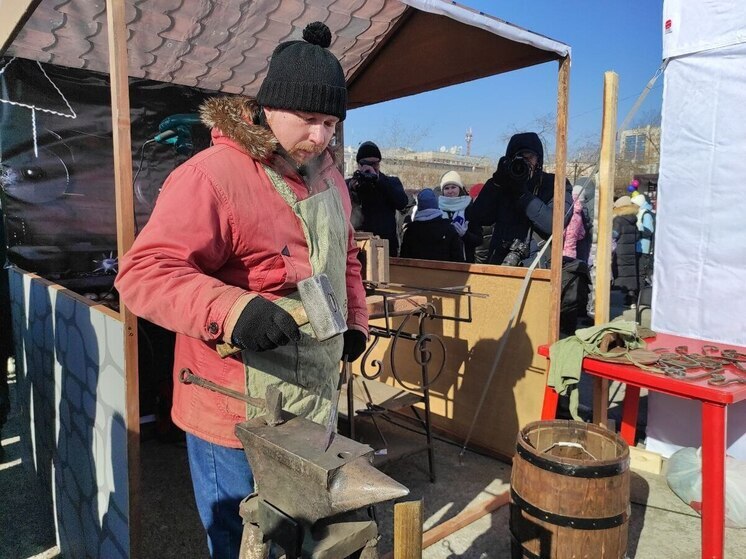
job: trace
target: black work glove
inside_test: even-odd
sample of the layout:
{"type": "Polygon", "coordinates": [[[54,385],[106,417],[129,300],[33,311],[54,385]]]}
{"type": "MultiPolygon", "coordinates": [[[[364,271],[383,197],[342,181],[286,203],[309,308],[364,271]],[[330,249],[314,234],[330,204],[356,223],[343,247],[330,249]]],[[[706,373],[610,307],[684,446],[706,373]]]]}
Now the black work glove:
{"type": "Polygon", "coordinates": [[[522,180],[514,178],[508,171],[510,160],[504,156],[499,159],[496,171],[493,174],[492,178],[496,185],[498,185],[505,189],[514,199],[518,199],[523,195],[528,192],[528,184],[529,178],[522,180]]]}
{"type": "Polygon", "coordinates": [[[287,344],[291,341],[296,342],[300,340],[301,334],[299,327],[291,315],[282,308],[261,296],[257,296],[250,301],[241,313],[234,328],[231,340],[232,344],[243,349],[249,349],[255,351],[265,351],[287,344]]]}
{"type": "Polygon", "coordinates": [[[361,331],[353,329],[349,329],[343,333],[344,340],[343,351],[343,357],[349,362],[353,362],[358,359],[365,349],[367,344],[367,336],[361,331]]]}

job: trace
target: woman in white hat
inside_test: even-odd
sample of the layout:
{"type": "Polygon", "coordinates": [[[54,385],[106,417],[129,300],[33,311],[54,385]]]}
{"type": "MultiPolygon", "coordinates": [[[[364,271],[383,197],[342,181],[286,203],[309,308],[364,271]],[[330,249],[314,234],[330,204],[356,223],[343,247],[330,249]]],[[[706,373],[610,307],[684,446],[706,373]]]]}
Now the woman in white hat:
{"type": "Polygon", "coordinates": [[[447,171],[440,180],[441,194],[438,200],[438,204],[443,213],[449,220],[463,242],[466,262],[473,263],[475,259],[475,249],[482,243],[482,232],[479,226],[470,226],[465,217],[466,208],[472,203],[472,199],[464,187],[459,173],[455,171],[447,171]]]}

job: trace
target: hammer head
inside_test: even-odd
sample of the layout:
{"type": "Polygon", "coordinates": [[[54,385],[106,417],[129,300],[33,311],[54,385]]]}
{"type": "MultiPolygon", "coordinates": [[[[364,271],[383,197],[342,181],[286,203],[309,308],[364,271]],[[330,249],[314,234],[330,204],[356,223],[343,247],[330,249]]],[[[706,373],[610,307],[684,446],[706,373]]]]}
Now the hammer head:
{"type": "Polygon", "coordinates": [[[300,297],[305,313],[317,339],[321,341],[331,338],[346,331],[346,318],[329,280],[326,274],[318,274],[300,281],[297,285],[300,297]]]}

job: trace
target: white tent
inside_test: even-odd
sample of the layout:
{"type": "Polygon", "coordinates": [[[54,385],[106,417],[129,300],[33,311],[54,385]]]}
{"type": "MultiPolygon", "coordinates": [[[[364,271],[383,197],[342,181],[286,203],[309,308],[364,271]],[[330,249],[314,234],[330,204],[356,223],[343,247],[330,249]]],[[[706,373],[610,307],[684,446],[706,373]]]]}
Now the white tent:
{"type": "MultiPolygon", "coordinates": [[[[665,0],[663,14],[663,58],[669,60],[664,77],[660,171],[659,179],[652,326],[654,330],[715,342],[746,345],[746,235],[743,224],[746,215],[746,3],[742,0],[722,0],[717,3],[665,0]]],[[[678,446],[699,446],[699,428],[684,418],[699,418],[698,404],[657,394],[650,394],[648,423],[648,448],[668,455],[678,446]]],[[[729,407],[729,452],[746,456],[746,404],[729,407]]]]}

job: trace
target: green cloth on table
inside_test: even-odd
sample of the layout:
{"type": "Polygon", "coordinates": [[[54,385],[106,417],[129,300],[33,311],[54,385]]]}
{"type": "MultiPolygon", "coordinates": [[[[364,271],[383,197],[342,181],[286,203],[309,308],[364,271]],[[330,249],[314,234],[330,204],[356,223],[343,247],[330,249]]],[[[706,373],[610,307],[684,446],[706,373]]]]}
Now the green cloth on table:
{"type": "Polygon", "coordinates": [[[576,330],[575,335],[558,341],[551,345],[549,350],[550,362],[548,385],[561,395],[569,395],[569,411],[574,420],[580,420],[578,415],[579,395],[577,388],[580,379],[583,358],[587,356],[612,357],[619,357],[621,353],[601,351],[600,346],[604,336],[610,333],[620,335],[627,350],[642,348],[647,346],[638,333],[638,325],[632,321],[618,321],[576,330]]]}

